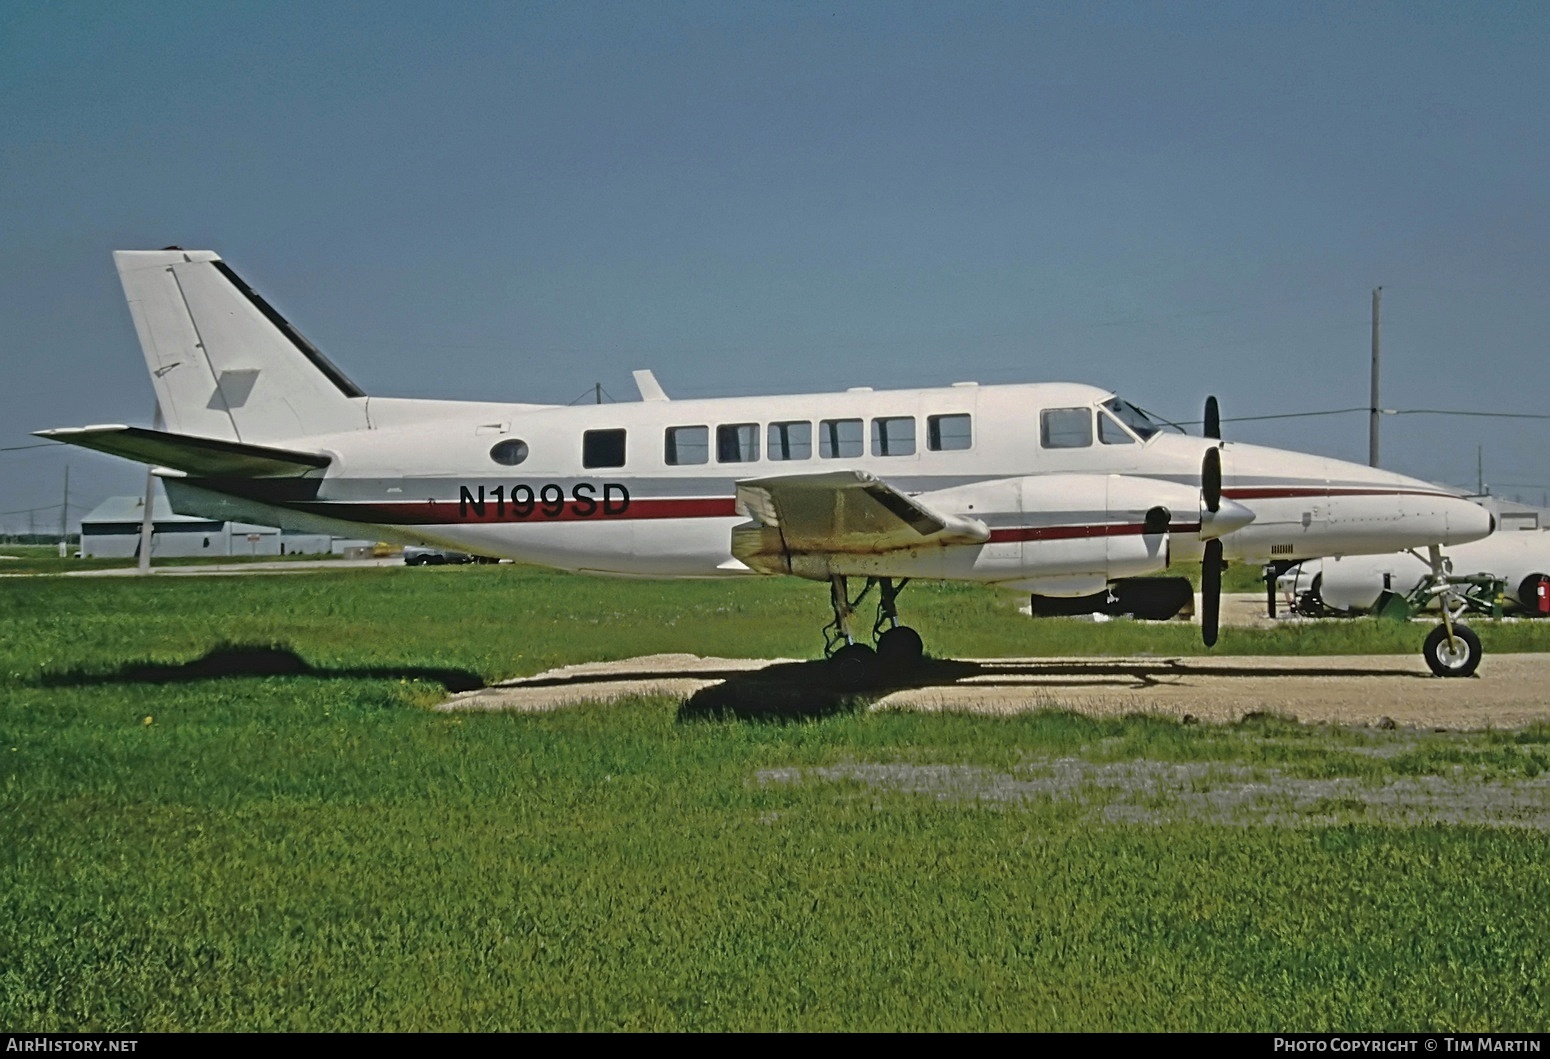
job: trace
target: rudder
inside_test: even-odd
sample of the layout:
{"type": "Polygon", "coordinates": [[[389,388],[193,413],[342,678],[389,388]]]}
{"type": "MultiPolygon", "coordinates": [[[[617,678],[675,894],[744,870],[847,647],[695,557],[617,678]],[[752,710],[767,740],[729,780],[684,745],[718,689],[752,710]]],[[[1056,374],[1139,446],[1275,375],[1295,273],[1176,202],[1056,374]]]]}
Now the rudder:
{"type": "Polygon", "coordinates": [[[157,251],[117,251],[113,256],[167,426],[172,432],[247,442],[262,442],[366,428],[364,394],[212,252],[169,249],[157,251]]]}

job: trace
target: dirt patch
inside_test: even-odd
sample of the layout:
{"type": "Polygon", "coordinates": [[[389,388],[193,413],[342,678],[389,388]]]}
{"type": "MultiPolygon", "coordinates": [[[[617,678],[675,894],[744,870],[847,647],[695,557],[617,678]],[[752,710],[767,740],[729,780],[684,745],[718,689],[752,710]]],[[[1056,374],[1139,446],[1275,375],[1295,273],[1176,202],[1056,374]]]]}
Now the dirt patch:
{"type": "MultiPolygon", "coordinates": [[[[1198,721],[1233,723],[1252,713],[1275,713],[1311,723],[1469,730],[1518,727],[1550,720],[1550,654],[1488,654],[1475,678],[1435,679],[1416,656],[1393,656],[977,659],[927,662],[903,681],[860,695],[859,704],[874,709],[963,711],[999,714],[1055,708],[1096,716],[1148,713],[1198,721]]],[[[441,709],[539,710],[646,695],[682,698],[686,713],[809,714],[828,712],[859,700],[834,689],[822,662],[712,658],[672,654],[565,667],[453,697],[441,709]]]]}

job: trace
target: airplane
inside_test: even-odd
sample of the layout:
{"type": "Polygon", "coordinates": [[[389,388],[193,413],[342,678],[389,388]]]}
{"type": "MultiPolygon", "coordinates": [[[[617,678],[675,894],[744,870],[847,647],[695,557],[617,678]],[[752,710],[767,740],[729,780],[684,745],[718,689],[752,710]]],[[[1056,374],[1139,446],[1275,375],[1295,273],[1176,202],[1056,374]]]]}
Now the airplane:
{"type": "MultiPolygon", "coordinates": [[[[1204,437],[1168,432],[1130,401],[1096,386],[1059,382],[993,386],[965,382],[934,388],[671,400],[649,370],[634,373],[641,401],[593,406],[386,398],[366,394],[213,252],[173,248],[115,252],[115,262],[157,396],[162,429],[116,424],[37,431],[36,435],[149,464],[161,478],[174,511],[209,518],[440,547],[576,571],[653,578],[710,578],[784,574],[828,583],[833,618],[824,629],[825,651],[842,686],[861,687],[921,661],[920,634],[899,620],[898,595],[914,579],[969,581],[1050,596],[1087,596],[1114,582],[1201,562],[1203,641],[1216,643],[1223,564],[1429,548],[1441,571],[1437,548],[1489,535],[1494,517],[1456,492],[1409,477],[1325,457],[1222,440],[1216,398],[1207,398],[1204,437]],[[871,647],[856,611],[874,586],[879,591],[871,647]]],[[[1423,652],[1438,675],[1467,676],[1480,662],[1479,638],[1446,615],[1423,652]]]]}
{"type": "MultiPolygon", "coordinates": [[[[1374,610],[1386,591],[1409,597],[1425,586],[1431,571],[1423,557],[1410,551],[1390,554],[1334,557],[1304,561],[1282,574],[1279,581],[1305,611],[1357,614],[1374,610]]],[[[1550,617],[1550,531],[1498,531],[1485,538],[1446,549],[1445,557],[1456,575],[1470,575],[1497,580],[1502,586],[1500,603],[1516,614],[1526,617],[1550,617]]]]}

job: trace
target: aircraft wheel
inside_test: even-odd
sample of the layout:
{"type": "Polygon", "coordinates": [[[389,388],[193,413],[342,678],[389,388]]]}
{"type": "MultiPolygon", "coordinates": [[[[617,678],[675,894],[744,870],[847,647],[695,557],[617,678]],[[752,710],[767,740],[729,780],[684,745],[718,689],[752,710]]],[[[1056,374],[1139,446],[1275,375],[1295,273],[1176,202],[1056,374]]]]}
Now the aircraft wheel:
{"type": "Polygon", "coordinates": [[[878,657],[871,647],[860,643],[850,643],[836,651],[828,660],[837,685],[845,690],[852,691],[864,689],[875,683],[880,671],[878,657]]]}
{"type": "Polygon", "coordinates": [[[1538,608],[1538,591],[1541,584],[1550,580],[1550,576],[1542,573],[1533,573],[1524,579],[1518,588],[1518,600],[1529,616],[1544,616],[1538,608]]]}
{"type": "Polygon", "coordinates": [[[1318,572],[1312,580],[1309,589],[1302,593],[1298,599],[1296,609],[1299,614],[1310,617],[1318,617],[1323,616],[1326,610],[1321,594],[1322,582],[1322,572],[1318,572]]]}
{"type": "Polygon", "coordinates": [[[1423,649],[1423,654],[1429,667],[1437,677],[1466,677],[1474,674],[1482,657],[1483,651],[1479,638],[1468,626],[1457,624],[1453,625],[1454,643],[1450,646],[1446,626],[1438,624],[1427,637],[1423,649]]]}
{"type": "Polygon", "coordinates": [[[911,669],[919,665],[923,656],[923,641],[915,630],[906,626],[896,626],[883,632],[877,642],[877,659],[885,671],[897,671],[911,669]]]}

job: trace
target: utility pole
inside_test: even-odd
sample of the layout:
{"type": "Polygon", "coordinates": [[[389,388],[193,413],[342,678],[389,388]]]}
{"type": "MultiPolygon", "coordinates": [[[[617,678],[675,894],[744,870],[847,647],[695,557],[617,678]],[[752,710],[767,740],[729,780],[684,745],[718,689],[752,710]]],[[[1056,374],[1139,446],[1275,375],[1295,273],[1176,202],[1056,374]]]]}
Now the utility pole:
{"type": "Polygon", "coordinates": [[[1382,286],[1373,289],[1372,297],[1371,346],[1371,375],[1369,441],[1369,465],[1375,468],[1379,466],[1379,423],[1381,414],[1379,396],[1380,364],[1380,309],[1382,286]]]}
{"type": "Polygon", "coordinates": [[[602,395],[600,382],[595,384],[595,404],[602,405],[602,395]]]}
{"type": "Polygon", "coordinates": [[[143,509],[137,560],[137,573],[141,575],[149,574],[153,533],[153,516],[154,476],[149,466],[146,475],[146,484],[143,503],[143,509]]]}
{"type": "Polygon", "coordinates": [[[59,549],[59,554],[62,559],[68,556],[68,524],[69,510],[68,506],[69,468],[67,463],[64,469],[63,491],[61,511],[61,531],[59,549]]]}
{"type": "MultiPolygon", "coordinates": [[[[137,574],[146,575],[150,573],[150,562],[153,539],[153,520],[154,480],[153,467],[147,467],[140,540],[137,561],[137,574]]],[[[153,429],[160,430],[164,427],[158,400],[153,415],[153,429]]]]}

